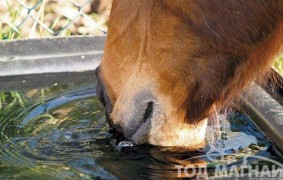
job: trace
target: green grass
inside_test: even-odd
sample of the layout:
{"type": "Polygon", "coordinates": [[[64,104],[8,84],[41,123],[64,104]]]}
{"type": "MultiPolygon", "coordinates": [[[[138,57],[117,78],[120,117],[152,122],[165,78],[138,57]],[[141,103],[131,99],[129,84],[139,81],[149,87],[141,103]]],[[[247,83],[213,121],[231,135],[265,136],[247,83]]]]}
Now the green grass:
{"type": "Polygon", "coordinates": [[[17,8],[12,7],[7,0],[5,0],[8,7],[8,12],[10,16],[9,20],[5,19],[6,18],[0,17],[0,19],[5,23],[1,23],[0,26],[0,37],[2,40],[9,39],[14,39],[22,37],[20,30],[14,25],[15,23],[15,22],[19,16],[21,11],[22,11],[23,7],[21,6],[20,6],[17,8]]]}
{"type": "MultiPolygon", "coordinates": [[[[36,37],[48,37],[52,36],[52,31],[56,32],[60,32],[60,36],[69,36],[73,34],[72,29],[69,27],[65,28],[62,24],[59,25],[60,21],[62,21],[62,17],[58,17],[54,12],[54,19],[49,21],[51,21],[49,26],[40,24],[35,21],[32,24],[26,22],[31,20],[31,16],[26,19],[27,15],[27,10],[23,6],[18,3],[15,3],[15,1],[11,1],[5,0],[6,5],[8,10],[5,12],[0,12],[5,14],[0,16],[0,40],[9,40],[14,39],[34,37],[34,34],[36,34],[36,37]],[[24,32],[26,33],[22,34],[23,30],[29,30],[24,32]],[[52,30],[50,31],[46,29],[52,30]],[[8,16],[9,18],[5,17],[8,16]]],[[[43,0],[34,10],[38,16],[34,17],[40,22],[44,22],[45,16],[52,14],[52,7],[47,5],[48,1],[47,0],[43,0]]],[[[32,0],[28,2],[31,4],[36,4],[39,0],[32,0]]],[[[69,23],[70,20],[66,19],[66,23],[69,23]]]]}
{"type": "Polygon", "coordinates": [[[9,108],[13,106],[18,105],[22,107],[25,107],[26,102],[24,97],[20,92],[14,91],[10,91],[12,92],[0,92],[0,111],[4,109],[9,108]]]}
{"type": "Polygon", "coordinates": [[[273,66],[276,71],[277,69],[277,73],[278,71],[282,76],[283,74],[283,53],[279,54],[277,58],[275,60],[273,66]]]}

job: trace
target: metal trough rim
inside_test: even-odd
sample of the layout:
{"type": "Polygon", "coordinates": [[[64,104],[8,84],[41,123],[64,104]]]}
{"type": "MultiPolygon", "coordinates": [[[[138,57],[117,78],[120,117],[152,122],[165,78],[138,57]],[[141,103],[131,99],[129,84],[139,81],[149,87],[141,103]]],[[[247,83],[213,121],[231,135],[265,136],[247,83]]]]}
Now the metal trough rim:
{"type": "Polygon", "coordinates": [[[81,72],[94,70],[99,64],[102,56],[105,40],[105,36],[88,36],[84,37],[75,37],[53,38],[49,38],[25,40],[0,41],[0,76],[11,76],[20,75],[39,74],[50,73],[73,72],[81,72]]]}
{"type": "MultiPolygon", "coordinates": [[[[92,36],[88,36],[86,37],[74,37],[54,38],[40,39],[24,40],[0,41],[0,79],[5,78],[7,83],[8,83],[7,79],[12,76],[15,77],[30,75],[41,74],[59,73],[58,77],[60,73],[89,72],[92,74],[95,69],[99,64],[102,56],[105,40],[105,36],[96,37],[92,36]]],[[[276,146],[283,152],[283,107],[263,89],[254,83],[248,90],[241,95],[242,105],[243,109],[252,119],[255,123],[265,134],[269,136],[276,146]]],[[[13,88],[13,84],[10,83],[9,88],[13,88]]],[[[77,73],[77,79],[79,76],[77,73]]],[[[17,84],[14,80],[14,84],[17,84]]]]}

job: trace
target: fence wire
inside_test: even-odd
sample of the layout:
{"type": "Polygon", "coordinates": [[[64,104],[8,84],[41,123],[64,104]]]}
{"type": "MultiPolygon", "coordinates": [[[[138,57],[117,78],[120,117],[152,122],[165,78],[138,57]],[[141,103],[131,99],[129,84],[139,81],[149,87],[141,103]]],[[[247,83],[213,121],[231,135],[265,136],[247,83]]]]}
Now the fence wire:
{"type": "Polygon", "coordinates": [[[0,39],[29,38],[33,38],[53,36],[82,35],[99,35],[107,33],[107,24],[111,6],[111,0],[3,0],[0,3],[0,18],[1,22],[0,31],[0,39]]]}

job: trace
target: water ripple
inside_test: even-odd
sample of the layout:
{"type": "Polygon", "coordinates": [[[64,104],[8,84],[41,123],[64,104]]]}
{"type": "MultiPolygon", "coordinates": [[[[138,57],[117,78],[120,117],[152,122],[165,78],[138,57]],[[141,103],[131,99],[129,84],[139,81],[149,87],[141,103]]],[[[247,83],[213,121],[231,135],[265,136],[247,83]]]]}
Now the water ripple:
{"type": "MultiPolygon", "coordinates": [[[[177,176],[175,165],[182,165],[191,164],[199,166],[207,165],[211,171],[218,164],[230,162],[237,165],[241,163],[242,159],[247,155],[260,155],[271,158],[278,158],[267,138],[256,127],[247,116],[239,113],[231,115],[227,118],[223,116],[220,125],[221,130],[219,135],[215,140],[207,139],[208,144],[204,149],[193,152],[175,152],[173,148],[156,147],[147,145],[143,146],[116,147],[116,142],[108,131],[108,127],[104,115],[104,111],[95,95],[95,88],[71,88],[67,86],[59,86],[55,88],[30,90],[19,92],[13,92],[2,93],[1,101],[6,100],[2,105],[0,112],[0,178],[19,178],[36,179],[42,178],[55,179],[90,179],[94,178],[107,179],[129,179],[136,178],[140,179],[147,178],[157,179],[177,176]]],[[[215,129],[211,126],[208,130],[208,137],[214,137],[215,129]]]]}

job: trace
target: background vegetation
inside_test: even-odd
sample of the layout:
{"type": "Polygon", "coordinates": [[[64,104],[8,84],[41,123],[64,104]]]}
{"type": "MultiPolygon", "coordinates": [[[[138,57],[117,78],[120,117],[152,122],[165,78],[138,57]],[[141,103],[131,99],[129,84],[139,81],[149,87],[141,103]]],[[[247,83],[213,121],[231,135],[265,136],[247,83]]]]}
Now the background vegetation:
{"type": "Polygon", "coordinates": [[[106,31],[110,12],[112,0],[0,0],[0,38],[3,39],[28,38],[36,38],[56,36],[83,35],[103,35],[102,29],[106,31]]]}

